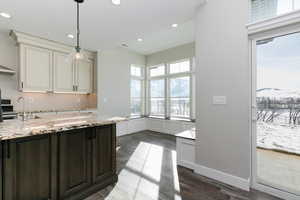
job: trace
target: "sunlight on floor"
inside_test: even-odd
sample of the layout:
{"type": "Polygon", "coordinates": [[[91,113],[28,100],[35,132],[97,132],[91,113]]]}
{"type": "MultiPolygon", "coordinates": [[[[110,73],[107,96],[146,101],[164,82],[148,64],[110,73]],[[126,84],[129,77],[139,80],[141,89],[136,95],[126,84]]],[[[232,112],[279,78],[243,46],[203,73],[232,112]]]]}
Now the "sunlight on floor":
{"type": "Polygon", "coordinates": [[[174,189],[176,193],[174,195],[174,200],[181,200],[181,196],[179,195],[180,193],[180,187],[178,174],[177,167],[177,155],[175,150],[172,150],[172,158],[173,174],[173,179],[174,189]]]}
{"type": "Polygon", "coordinates": [[[138,146],[126,165],[129,169],[136,170],[136,171],[141,173],[145,176],[148,176],[149,178],[154,180],[158,182],[160,181],[162,164],[163,148],[164,147],[143,142],[141,142],[138,146]]]}
{"type": "Polygon", "coordinates": [[[124,169],[122,169],[119,175],[119,180],[118,182],[110,193],[105,199],[108,200],[118,199],[127,200],[159,200],[161,194],[163,196],[161,186],[166,188],[170,187],[171,191],[174,191],[174,196],[169,198],[176,200],[181,200],[180,192],[180,188],[178,174],[177,170],[176,151],[164,148],[158,145],[145,142],[140,142],[134,152],[129,159],[124,169]],[[167,173],[163,173],[164,169],[167,173]],[[170,174],[167,177],[166,174],[170,174]]]}

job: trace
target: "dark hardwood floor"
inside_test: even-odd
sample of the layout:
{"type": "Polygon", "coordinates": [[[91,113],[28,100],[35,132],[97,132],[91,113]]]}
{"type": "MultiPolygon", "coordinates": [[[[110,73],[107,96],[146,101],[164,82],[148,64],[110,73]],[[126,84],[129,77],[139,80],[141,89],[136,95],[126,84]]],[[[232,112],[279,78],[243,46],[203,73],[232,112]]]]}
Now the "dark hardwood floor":
{"type": "Polygon", "coordinates": [[[118,141],[120,145],[117,154],[117,165],[119,177],[118,183],[103,190],[89,197],[85,200],[170,200],[280,200],[257,191],[246,192],[214,181],[210,179],[200,176],[185,168],[176,166],[176,144],[175,137],[163,134],[159,134],[149,131],[145,131],[135,134],[119,137],[118,141]]]}

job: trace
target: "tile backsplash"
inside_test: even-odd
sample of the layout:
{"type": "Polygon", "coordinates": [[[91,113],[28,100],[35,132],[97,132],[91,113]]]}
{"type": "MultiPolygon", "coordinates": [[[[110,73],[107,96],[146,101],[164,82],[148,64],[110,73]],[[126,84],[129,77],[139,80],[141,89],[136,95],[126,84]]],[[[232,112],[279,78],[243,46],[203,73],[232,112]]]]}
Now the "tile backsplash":
{"type": "Polygon", "coordinates": [[[97,108],[97,99],[96,94],[85,95],[75,94],[54,94],[34,93],[19,93],[19,95],[11,97],[12,103],[15,107],[15,111],[19,112],[23,110],[23,102],[17,103],[17,99],[22,96],[25,100],[25,111],[35,112],[46,111],[55,111],[76,110],[93,109],[97,108]]]}

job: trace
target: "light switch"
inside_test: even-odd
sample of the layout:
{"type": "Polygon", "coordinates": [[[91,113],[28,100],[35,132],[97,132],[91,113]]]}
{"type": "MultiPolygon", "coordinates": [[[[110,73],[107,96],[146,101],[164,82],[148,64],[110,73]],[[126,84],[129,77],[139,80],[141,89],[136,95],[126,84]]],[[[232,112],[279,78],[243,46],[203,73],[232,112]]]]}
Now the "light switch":
{"type": "Polygon", "coordinates": [[[106,103],[107,103],[107,98],[103,98],[103,102],[106,103]]]}
{"type": "Polygon", "coordinates": [[[226,105],[227,104],[227,100],[226,96],[213,96],[213,104],[216,105],[226,105]]]}

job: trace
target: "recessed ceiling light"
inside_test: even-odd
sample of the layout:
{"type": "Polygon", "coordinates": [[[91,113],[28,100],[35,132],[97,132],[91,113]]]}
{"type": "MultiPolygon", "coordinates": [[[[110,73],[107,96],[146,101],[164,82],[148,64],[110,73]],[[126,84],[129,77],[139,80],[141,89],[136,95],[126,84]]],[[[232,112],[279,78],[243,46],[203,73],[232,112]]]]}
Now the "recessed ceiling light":
{"type": "Polygon", "coordinates": [[[172,24],[173,29],[174,28],[177,28],[178,26],[178,24],[172,24]]]}
{"type": "Polygon", "coordinates": [[[137,40],[138,42],[142,42],[144,40],[142,38],[138,38],[137,40]]]}
{"type": "Polygon", "coordinates": [[[10,17],[11,19],[11,15],[7,13],[3,12],[1,12],[0,15],[1,17],[9,19],[10,17]]]}
{"type": "Polygon", "coordinates": [[[115,5],[120,5],[121,4],[121,0],[112,0],[112,3],[115,5]]]}
{"type": "Polygon", "coordinates": [[[67,37],[73,39],[74,39],[74,35],[72,34],[67,34],[67,37]]]}

